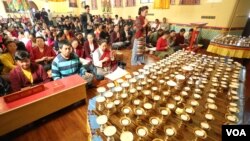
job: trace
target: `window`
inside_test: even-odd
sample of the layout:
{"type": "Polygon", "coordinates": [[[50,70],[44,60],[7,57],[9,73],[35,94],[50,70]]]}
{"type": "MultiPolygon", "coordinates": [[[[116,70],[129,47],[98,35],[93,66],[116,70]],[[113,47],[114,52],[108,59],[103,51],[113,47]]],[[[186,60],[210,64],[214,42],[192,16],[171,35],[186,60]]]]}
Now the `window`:
{"type": "Polygon", "coordinates": [[[122,3],[124,2],[121,0],[114,0],[114,7],[122,7],[124,5],[122,3]]]}
{"type": "Polygon", "coordinates": [[[200,0],[180,0],[180,5],[196,5],[200,4],[200,0]]]}
{"type": "Polygon", "coordinates": [[[141,0],[141,3],[153,3],[155,1],[153,0],[141,0]]]}
{"type": "Polygon", "coordinates": [[[126,0],[126,7],[131,7],[136,5],[136,0],[126,0]]]}

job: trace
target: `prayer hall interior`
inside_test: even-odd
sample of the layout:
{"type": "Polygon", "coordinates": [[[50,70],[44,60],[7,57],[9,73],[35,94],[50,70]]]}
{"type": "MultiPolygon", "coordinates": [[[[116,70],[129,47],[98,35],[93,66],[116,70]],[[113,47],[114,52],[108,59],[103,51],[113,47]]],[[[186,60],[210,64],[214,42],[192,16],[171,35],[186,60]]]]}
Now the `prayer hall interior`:
{"type": "Polygon", "coordinates": [[[221,140],[225,135],[223,126],[236,125],[240,128],[244,125],[250,126],[250,32],[250,1],[246,0],[1,0],[0,5],[0,141],[31,141],[35,140],[42,141],[162,141],[170,140],[175,141],[199,140],[216,141],[221,140]]]}

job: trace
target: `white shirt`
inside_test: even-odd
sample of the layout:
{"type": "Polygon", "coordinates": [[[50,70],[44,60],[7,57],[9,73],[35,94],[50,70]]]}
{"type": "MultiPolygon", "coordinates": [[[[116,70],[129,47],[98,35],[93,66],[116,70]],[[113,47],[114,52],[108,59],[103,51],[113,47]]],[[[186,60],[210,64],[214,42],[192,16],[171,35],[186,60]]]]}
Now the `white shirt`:
{"type": "Polygon", "coordinates": [[[114,19],[114,25],[118,25],[119,21],[119,19],[114,19]]]}
{"type": "Polygon", "coordinates": [[[91,51],[91,55],[94,50],[94,44],[92,43],[93,44],[89,44],[90,49],[91,51]]]}
{"type": "Polygon", "coordinates": [[[25,37],[20,40],[20,41],[24,43],[25,45],[26,46],[29,40],[30,42],[30,39],[29,38],[25,38],[25,37]]]}
{"type": "MultiPolygon", "coordinates": [[[[90,23],[91,22],[90,15],[91,14],[87,14],[87,23],[90,23]]],[[[92,29],[92,26],[88,24],[87,27],[87,29],[92,29]]]]}
{"type": "Polygon", "coordinates": [[[101,63],[100,59],[104,52],[99,48],[98,48],[94,51],[93,56],[93,62],[94,66],[101,67],[102,67],[102,61],[101,63]]]}
{"type": "Polygon", "coordinates": [[[48,18],[50,22],[52,19],[52,13],[50,12],[48,12],[48,18]]]}

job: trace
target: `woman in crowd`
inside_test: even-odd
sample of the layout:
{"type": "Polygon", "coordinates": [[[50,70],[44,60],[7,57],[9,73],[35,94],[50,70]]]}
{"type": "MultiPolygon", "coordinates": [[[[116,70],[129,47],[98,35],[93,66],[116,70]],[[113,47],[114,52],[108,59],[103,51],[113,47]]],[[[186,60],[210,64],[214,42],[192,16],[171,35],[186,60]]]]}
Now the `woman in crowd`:
{"type": "Polygon", "coordinates": [[[117,67],[117,62],[115,60],[115,53],[109,49],[108,50],[108,45],[106,40],[99,40],[98,45],[100,46],[94,51],[93,56],[93,63],[95,67],[96,65],[97,71],[97,75],[99,75],[103,76],[107,74],[112,71],[114,71],[117,67]]]}
{"type": "Polygon", "coordinates": [[[92,34],[88,34],[87,37],[87,41],[84,42],[84,48],[83,46],[84,52],[84,58],[90,60],[92,60],[93,52],[98,48],[98,44],[97,43],[94,39],[93,35],[92,34]]]}
{"type": "Polygon", "coordinates": [[[36,39],[34,34],[29,34],[29,39],[31,39],[27,42],[26,47],[27,50],[30,54],[32,52],[33,48],[37,46],[36,43],[36,39]]]}
{"type": "Polygon", "coordinates": [[[44,38],[42,37],[37,37],[36,40],[37,47],[33,48],[31,55],[31,60],[42,65],[46,71],[50,70],[51,66],[51,63],[54,58],[56,55],[56,54],[52,48],[52,47],[47,46],[44,41],[44,38]]]}
{"type": "Polygon", "coordinates": [[[110,40],[110,34],[108,33],[106,25],[103,25],[102,27],[102,31],[100,32],[99,39],[103,39],[107,40],[108,44],[110,40]]]}
{"type": "Polygon", "coordinates": [[[94,30],[95,37],[98,41],[99,39],[99,37],[102,30],[102,24],[98,25],[97,24],[95,31],[94,30]]]}
{"type": "Polygon", "coordinates": [[[5,45],[6,48],[5,49],[4,53],[0,55],[0,61],[3,65],[3,68],[1,73],[2,77],[6,79],[7,80],[9,79],[8,75],[11,70],[16,67],[16,66],[14,58],[15,53],[17,49],[17,47],[16,43],[12,40],[7,40],[4,45],[5,45]]]}
{"type": "Polygon", "coordinates": [[[169,31],[165,31],[161,37],[157,40],[156,49],[155,55],[162,59],[167,56],[173,53],[174,51],[173,49],[169,47],[167,40],[170,36],[170,32],[169,31]]]}
{"type": "Polygon", "coordinates": [[[57,53],[59,50],[58,42],[65,40],[66,40],[66,38],[63,32],[61,31],[59,31],[56,36],[56,40],[54,42],[54,49],[57,53]]]}
{"type": "Polygon", "coordinates": [[[148,7],[146,6],[144,6],[139,8],[139,13],[138,11],[139,16],[136,20],[135,22],[136,30],[134,42],[132,51],[131,64],[132,65],[140,65],[145,63],[144,56],[143,52],[144,52],[142,48],[142,50],[138,48],[139,43],[140,41],[138,40],[144,40],[144,33],[148,24],[148,20],[145,18],[148,12],[148,7]],[[139,54],[138,52],[139,50],[139,54]]]}
{"type": "Polygon", "coordinates": [[[17,67],[13,69],[10,73],[10,76],[11,88],[13,92],[18,91],[25,87],[30,86],[44,82],[49,82],[50,80],[50,79],[47,74],[47,73],[43,68],[41,65],[35,63],[31,63],[29,53],[25,51],[17,51],[15,54],[15,58],[17,66],[17,67]]]}
{"type": "Polygon", "coordinates": [[[176,33],[175,30],[171,30],[170,32],[170,36],[167,41],[168,41],[169,46],[172,47],[174,46],[175,41],[176,37],[176,33]]]}
{"type": "Polygon", "coordinates": [[[82,33],[81,32],[77,32],[76,34],[75,32],[75,36],[79,43],[79,44],[83,46],[85,41],[85,38],[84,38],[82,33]]]}
{"type": "Polygon", "coordinates": [[[73,39],[71,42],[71,45],[73,49],[72,50],[79,58],[81,63],[84,65],[86,65],[90,64],[91,60],[89,59],[84,59],[86,58],[85,55],[85,49],[84,51],[83,46],[80,45],[77,39],[73,39]]]}

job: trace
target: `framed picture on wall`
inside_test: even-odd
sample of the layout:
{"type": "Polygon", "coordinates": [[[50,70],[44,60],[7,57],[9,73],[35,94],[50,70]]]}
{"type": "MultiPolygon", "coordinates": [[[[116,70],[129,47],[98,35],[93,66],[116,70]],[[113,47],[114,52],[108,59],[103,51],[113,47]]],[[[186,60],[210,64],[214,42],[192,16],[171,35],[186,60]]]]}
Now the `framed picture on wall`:
{"type": "Polygon", "coordinates": [[[127,7],[131,7],[136,5],[136,0],[126,0],[126,2],[125,6],[127,7]]]}
{"type": "Polygon", "coordinates": [[[69,7],[73,7],[76,8],[77,6],[77,0],[69,0],[69,7]]]}
{"type": "Polygon", "coordinates": [[[114,7],[123,7],[123,1],[121,0],[114,0],[114,7]]]}
{"type": "Polygon", "coordinates": [[[91,9],[93,10],[97,10],[98,9],[97,4],[97,0],[91,0],[91,9]]]}

